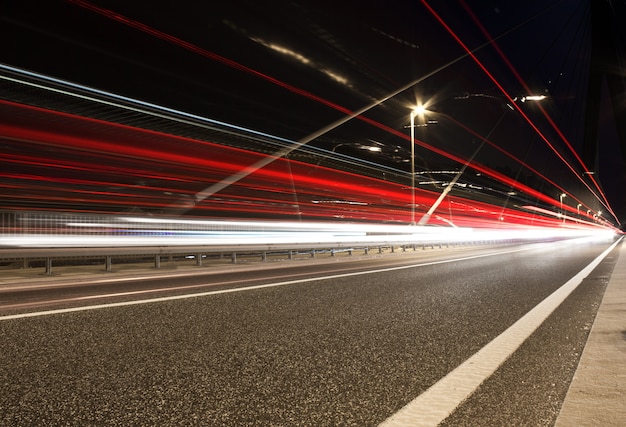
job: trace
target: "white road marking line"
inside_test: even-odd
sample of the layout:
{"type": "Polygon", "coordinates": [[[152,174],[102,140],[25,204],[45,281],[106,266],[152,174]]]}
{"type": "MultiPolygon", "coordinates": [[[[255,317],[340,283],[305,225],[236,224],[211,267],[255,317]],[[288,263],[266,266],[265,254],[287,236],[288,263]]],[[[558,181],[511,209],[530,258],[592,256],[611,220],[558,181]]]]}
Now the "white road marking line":
{"type": "MultiPolygon", "coordinates": [[[[101,304],[77,307],[23,313],[11,315],[0,316],[0,321],[67,313],[100,309],[107,308],[128,306],[201,297],[213,295],[247,291],[316,281],[327,280],[369,274],[407,269],[456,262],[530,250],[538,248],[534,246],[464,257],[447,260],[436,261],[364,271],[301,279],[235,288],[180,295],[161,297],[139,300],[101,304]]],[[[106,296],[114,297],[129,296],[139,291],[128,292],[111,294],[106,296]]]]}
{"type": "Polygon", "coordinates": [[[620,241],[616,242],[601,254],[582,270],[492,341],[412,401],[382,423],[378,427],[436,426],[443,421],[515,352],[520,346],[548,317],[615,247],[620,241]]]}

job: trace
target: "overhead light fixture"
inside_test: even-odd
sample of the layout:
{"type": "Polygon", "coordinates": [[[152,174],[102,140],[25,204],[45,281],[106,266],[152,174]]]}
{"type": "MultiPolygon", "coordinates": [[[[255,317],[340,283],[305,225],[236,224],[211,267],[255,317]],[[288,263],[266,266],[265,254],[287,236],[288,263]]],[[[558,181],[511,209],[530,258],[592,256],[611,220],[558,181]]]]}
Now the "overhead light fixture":
{"type": "Polygon", "coordinates": [[[425,109],[424,105],[419,105],[414,108],[412,112],[414,116],[415,115],[424,115],[426,111],[426,107],[425,109]]]}
{"type": "Polygon", "coordinates": [[[545,95],[524,95],[526,96],[517,97],[513,98],[513,101],[518,101],[518,100],[522,102],[531,101],[541,101],[547,98],[547,96],[545,95]]]}

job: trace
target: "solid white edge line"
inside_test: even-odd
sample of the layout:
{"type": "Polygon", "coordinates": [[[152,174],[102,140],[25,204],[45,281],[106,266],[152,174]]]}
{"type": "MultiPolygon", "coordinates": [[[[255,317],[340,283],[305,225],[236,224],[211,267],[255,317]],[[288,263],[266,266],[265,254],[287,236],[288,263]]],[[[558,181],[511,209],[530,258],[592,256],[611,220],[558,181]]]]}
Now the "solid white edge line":
{"type": "MultiPolygon", "coordinates": [[[[193,298],[252,290],[325,280],[377,273],[442,264],[455,262],[530,250],[538,248],[534,246],[522,248],[464,257],[447,260],[436,261],[372,270],[349,273],[345,273],[327,276],[301,279],[228,289],[219,290],[188,294],[154,298],[121,302],[101,304],[77,307],[23,313],[11,315],[0,316],[0,321],[5,320],[10,320],[59,314],[108,308],[128,306],[193,298]]],[[[109,296],[125,296],[133,293],[117,293],[109,296]]]]}
{"type": "Polygon", "coordinates": [[[444,420],[511,356],[521,345],[598,265],[619,243],[620,239],[614,243],[588,265],[511,326],[480,350],[412,401],[379,425],[380,427],[436,426],[444,420]]]}

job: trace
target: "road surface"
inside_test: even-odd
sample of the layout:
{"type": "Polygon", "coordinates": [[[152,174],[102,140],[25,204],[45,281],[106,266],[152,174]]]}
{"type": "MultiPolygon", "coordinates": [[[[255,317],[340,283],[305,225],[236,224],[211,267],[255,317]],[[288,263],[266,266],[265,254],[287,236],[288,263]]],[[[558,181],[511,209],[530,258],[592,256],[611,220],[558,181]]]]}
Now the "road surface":
{"type": "Polygon", "coordinates": [[[574,372],[615,261],[610,241],[573,244],[569,242],[454,249],[367,257],[334,263],[309,262],[278,264],[256,270],[238,268],[201,275],[83,284],[76,280],[45,285],[5,286],[0,293],[0,426],[57,425],[348,426],[403,425],[396,422],[406,404],[414,421],[430,425],[553,425],[574,372]],[[553,310],[543,308],[545,320],[533,310],[569,282],[570,289],[553,310]],[[432,395],[443,408],[409,406],[448,380],[441,395],[432,395]],[[535,322],[527,338],[510,338],[510,327],[535,322]],[[477,372],[453,371],[468,364],[475,368],[495,364],[493,375],[477,372]],[[484,351],[495,338],[508,340],[491,353],[484,351]],[[456,397],[454,390],[471,387],[465,398],[456,397]],[[570,280],[587,267],[583,280],[570,280]]]}

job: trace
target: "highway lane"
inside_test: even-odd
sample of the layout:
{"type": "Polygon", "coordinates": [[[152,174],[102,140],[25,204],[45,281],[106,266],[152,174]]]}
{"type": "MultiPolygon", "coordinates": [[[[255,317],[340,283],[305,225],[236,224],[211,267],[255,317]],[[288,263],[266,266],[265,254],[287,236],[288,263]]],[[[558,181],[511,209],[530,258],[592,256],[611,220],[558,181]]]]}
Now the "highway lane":
{"type": "MultiPolygon", "coordinates": [[[[372,265],[328,264],[344,272],[327,272],[334,278],[287,282],[283,276],[301,274],[301,280],[324,274],[321,263],[282,271],[237,272],[221,277],[238,283],[211,285],[205,277],[186,277],[174,282],[188,286],[205,284],[203,296],[179,299],[170,291],[158,293],[164,299],[150,303],[0,320],[1,353],[0,366],[0,424],[5,425],[59,424],[82,425],[378,425],[493,340],[607,249],[611,242],[578,244],[550,244],[504,248],[500,255],[482,256],[494,250],[432,252],[421,259],[393,256],[395,267],[375,258],[372,265]],[[456,261],[434,263],[437,256],[456,261]],[[373,268],[376,272],[354,274],[365,268],[373,268]]],[[[448,420],[448,425],[552,425],[575,368],[615,259],[610,254],[543,324],[448,420]]],[[[61,308],[77,305],[65,302],[61,308]]],[[[119,302],[116,297],[104,301],[119,302]]]]}
{"type": "Polygon", "coordinates": [[[100,274],[85,277],[75,278],[70,275],[48,278],[40,276],[30,281],[0,286],[0,313],[18,312],[39,309],[93,304],[102,301],[124,301],[155,296],[226,289],[289,280],[305,279],[342,274],[350,274],[397,267],[401,268],[432,263],[438,263],[466,258],[489,256],[506,252],[517,252],[532,249],[532,244],[523,246],[502,244],[493,246],[454,246],[432,251],[419,249],[380,254],[372,253],[366,256],[358,256],[310,259],[301,258],[293,262],[278,262],[243,264],[210,263],[208,268],[188,268],[182,271],[171,271],[165,274],[156,270],[146,270],[143,275],[131,274],[127,276],[100,274]]]}

